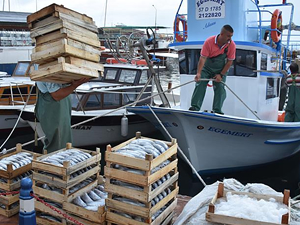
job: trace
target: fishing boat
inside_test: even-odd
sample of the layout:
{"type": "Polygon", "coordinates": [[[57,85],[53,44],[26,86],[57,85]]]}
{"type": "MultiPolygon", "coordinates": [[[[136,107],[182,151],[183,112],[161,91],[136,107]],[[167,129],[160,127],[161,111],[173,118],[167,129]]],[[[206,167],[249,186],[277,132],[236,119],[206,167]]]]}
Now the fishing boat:
{"type": "Polygon", "coordinates": [[[180,147],[199,173],[205,175],[237,171],[280,160],[293,155],[299,151],[300,139],[300,122],[278,122],[278,112],[282,79],[289,63],[286,56],[290,50],[290,44],[292,35],[291,26],[293,19],[294,5],[285,1],[281,4],[259,5],[258,1],[245,0],[215,1],[187,1],[187,14],[179,14],[182,0],[174,21],[175,27],[174,35],[175,41],[169,46],[178,51],[180,72],[180,105],[171,108],[142,106],[128,107],[128,111],[138,114],[147,119],[164,133],[166,129],[172,137],[177,138],[180,147]],[[230,24],[234,29],[233,39],[236,44],[236,57],[229,71],[226,82],[226,88],[227,96],[223,106],[224,115],[218,114],[212,111],[213,88],[208,86],[201,111],[189,111],[191,99],[195,84],[194,79],[201,50],[206,39],[211,36],[217,35],[225,24],[230,24]],[[287,30],[283,31],[277,27],[281,21],[288,21],[287,30]],[[183,30],[178,29],[178,24],[182,24],[183,30]],[[287,15],[283,14],[284,10],[290,10],[287,15]],[[161,127],[158,118],[163,125],[161,127]]]}
{"type": "MultiPolygon", "coordinates": [[[[72,109],[72,117],[71,121],[73,136],[73,146],[87,146],[121,142],[135,135],[136,131],[140,131],[145,134],[149,134],[155,131],[155,127],[148,121],[142,117],[133,113],[127,113],[126,109],[114,110],[130,103],[134,102],[150,75],[149,70],[143,61],[133,63],[127,63],[122,59],[118,60],[114,58],[109,58],[104,66],[104,72],[103,77],[84,84],[78,87],[75,92],[71,95],[72,109]]],[[[28,122],[33,129],[36,129],[39,137],[45,136],[39,123],[35,123],[34,106],[25,109],[22,115],[22,119],[28,122]]],[[[144,98],[151,95],[151,84],[146,90],[142,96],[144,98]]],[[[140,102],[136,105],[150,104],[151,98],[147,101],[140,102]]]]}
{"type": "Polygon", "coordinates": [[[31,127],[25,122],[19,119],[20,111],[22,109],[27,105],[33,105],[36,101],[36,95],[35,82],[31,81],[29,76],[27,76],[30,65],[30,61],[19,61],[15,67],[14,72],[10,75],[0,76],[0,125],[1,123],[0,132],[0,140],[4,140],[6,138],[11,134],[12,137],[16,137],[21,135],[26,134],[31,131],[31,127]]]}

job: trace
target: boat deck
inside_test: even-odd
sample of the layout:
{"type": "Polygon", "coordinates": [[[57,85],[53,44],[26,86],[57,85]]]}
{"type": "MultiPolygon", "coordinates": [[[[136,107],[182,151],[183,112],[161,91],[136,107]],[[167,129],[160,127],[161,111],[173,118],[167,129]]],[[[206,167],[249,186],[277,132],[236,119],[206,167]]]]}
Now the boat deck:
{"type": "MultiPolygon", "coordinates": [[[[178,216],[179,216],[182,211],[184,207],[191,198],[192,197],[188,196],[178,195],[178,203],[176,208],[175,209],[175,215],[173,219],[173,223],[175,221],[178,216]]],[[[19,216],[18,214],[10,218],[5,217],[1,215],[0,216],[0,225],[18,225],[19,223],[19,216]]]]}

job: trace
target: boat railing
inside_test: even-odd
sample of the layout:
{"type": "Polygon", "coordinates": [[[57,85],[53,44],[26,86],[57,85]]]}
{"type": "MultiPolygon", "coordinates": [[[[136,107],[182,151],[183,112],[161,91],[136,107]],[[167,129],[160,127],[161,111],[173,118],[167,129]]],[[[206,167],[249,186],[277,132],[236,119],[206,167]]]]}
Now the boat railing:
{"type": "MultiPolygon", "coordinates": [[[[264,36],[263,32],[269,32],[269,44],[271,48],[274,48],[274,44],[272,39],[270,36],[271,32],[278,32],[280,35],[280,39],[276,44],[275,42],[276,50],[276,58],[279,62],[278,63],[279,65],[283,65],[282,68],[283,70],[286,69],[286,63],[288,62],[287,57],[287,51],[288,51],[290,47],[291,29],[293,19],[294,11],[294,4],[285,2],[281,4],[275,4],[259,5],[257,0],[256,1],[252,3],[256,4],[257,10],[249,10],[246,12],[253,13],[258,13],[258,25],[256,26],[248,26],[248,29],[258,29],[258,41],[259,43],[263,43],[264,36]],[[281,6],[286,6],[291,7],[291,10],[289,23],[287,27],[288,33],[287,35],[283,35],[283,28],[282,30],[277,28],[275,29],[270,28],[272,27],[267,26],[263,26],[263,23],[269,22],[267,23],[271,24],[271,20],[263,20],[262,15],[262,13],[267,13],[271,15],[272,17],[273,13],[271,11],[266,9],[266,8],[275,7],[283,7],[281,6]],[[282,36],[286,36],[286,41],[284,41],[282,36]],[[286,42],[286,44],[282,43],[286,42]]],[[[279,67],[279,72],[281,69],[281,67],[279,67]]]]}

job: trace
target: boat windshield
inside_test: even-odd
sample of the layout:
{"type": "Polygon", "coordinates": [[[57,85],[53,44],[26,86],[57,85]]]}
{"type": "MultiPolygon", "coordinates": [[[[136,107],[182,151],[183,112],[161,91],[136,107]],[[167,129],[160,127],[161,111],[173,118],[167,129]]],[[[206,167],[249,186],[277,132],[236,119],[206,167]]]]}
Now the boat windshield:
{"type": "Polygon", "coordinates": [[[135,80],[137,72],[137,70],[127,70],[123,69],[120,74],[119,81],[120,83],[124,83],[133,84],[135,80]]]}

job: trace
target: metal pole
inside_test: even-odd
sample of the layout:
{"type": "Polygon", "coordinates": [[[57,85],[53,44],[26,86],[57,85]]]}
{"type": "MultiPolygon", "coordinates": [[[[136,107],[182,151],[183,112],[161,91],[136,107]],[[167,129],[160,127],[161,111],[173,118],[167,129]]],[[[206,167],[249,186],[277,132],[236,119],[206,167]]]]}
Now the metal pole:
{"type": "Polygon", "coordinates": [[[152,6],[154,7],[155,11],[155,33],[156,35],[157,21],[157,10],[155,6],[153,4],[152,6]]]}
{"type": "Polygon", "coordinates": [[[4,10],[5,4],[5,0],[3,0],[3,12],[4,10]]]}
{"type": "Polygon", "coordinates": [[[107,8],[107,2],[109,1],[106,0],[105,7],[105,11],[104,24],[104,28],[106,26],[106,22],[107,8]]]}

